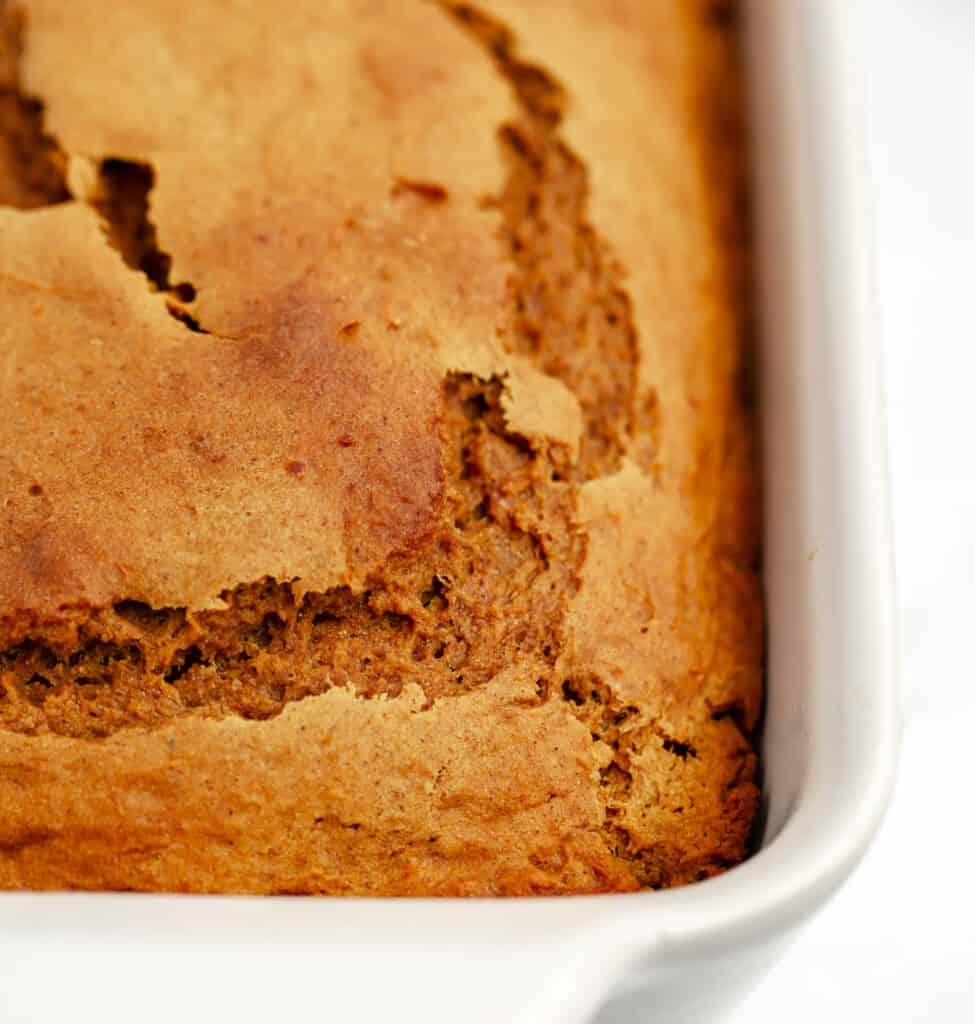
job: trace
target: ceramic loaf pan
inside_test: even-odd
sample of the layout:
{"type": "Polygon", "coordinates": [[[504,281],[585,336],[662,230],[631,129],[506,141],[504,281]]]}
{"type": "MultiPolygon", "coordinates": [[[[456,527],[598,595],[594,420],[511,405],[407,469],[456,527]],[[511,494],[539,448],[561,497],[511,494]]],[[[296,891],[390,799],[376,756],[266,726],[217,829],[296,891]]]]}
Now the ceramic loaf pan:
{"type": "Polygon", "coordinates": [[[33,1022],[306,1021],[569,1024],[588,1020],[602,1003],[600,1022],[712,1020],[728,1010],[775,960],[796,929],[823,904],[860,859],[884,812],[893,775],[898,734],[883,413],[879,397],[868,279],[853,26],[857,5],[844,0],[750,0],[744,19],[751,88],[761,312],[761,394],[765,489],[765,573],[769,621],[768,703],[763,744],[765,820],[762,848],[749,861],[721,876],[683,889],[612,896],[510,901],[271,899],[75,894],[0,893],[0,1020],[33,1022]]]}

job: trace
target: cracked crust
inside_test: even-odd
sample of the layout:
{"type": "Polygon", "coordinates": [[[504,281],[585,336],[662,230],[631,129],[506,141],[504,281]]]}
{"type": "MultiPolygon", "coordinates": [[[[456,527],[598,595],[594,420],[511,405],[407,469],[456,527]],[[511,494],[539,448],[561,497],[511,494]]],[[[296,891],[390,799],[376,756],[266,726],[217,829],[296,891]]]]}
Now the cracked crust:
{"type": "Polygon", "coordinates": [[[0,3],[0,402],[0,887],[473,896],[615,891],[683,884],[723,870],[743,857],[757,796],[752,738],[761,706],[761,616],[751,430],[740,392],[743,314],[740,144],[727,4],[534,0],[415,4],[347,0],[289,5],[193,3],[178,20],[164,0],[118,4],[0,3]]]}

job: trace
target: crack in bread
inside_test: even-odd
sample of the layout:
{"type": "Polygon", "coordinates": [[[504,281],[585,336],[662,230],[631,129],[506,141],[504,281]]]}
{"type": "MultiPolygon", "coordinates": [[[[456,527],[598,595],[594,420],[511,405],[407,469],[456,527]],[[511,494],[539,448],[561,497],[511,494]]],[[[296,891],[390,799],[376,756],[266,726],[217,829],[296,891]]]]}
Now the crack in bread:
{"type": "Polygon", "coordinates": [[[393,557],[357,591],[344,586],[324,592],[305,591],[299,581],[264,580],[221,594],[225,608],[199,612],[124,599],[109,606],[62,608],[47,619],[0,617],[0,728],[30,734],[42,732],[88,739],[104,738],[124,728],[149,728],[188,713],[263,719],[279,714],[286,704],[342,686],[364,697],[397,697],[409,684],[420,687],[428,702],[472,691],[515,663],[532,668],[540,691],[548,692],[561,645],[562,621],[581,558],[580,538],[572,528],[573,486],[551,480],[551,463],[506,429],[500,407],[501,384],[451,374],[444,393],[445,511],[437,530],[419,550],[393,557]]]}
{"type": "Polygon", "coordinates": [[[561,379],[579,399],[586,425],[576,472],[584,479],[614,471],[633,431],[638,349],[631,300],[624,286],[625,271],[589,221],[588,204],[589,180],[585,164],[559,134],[567,100],[565,91],[548,70],[522,59],[511,31],[473,4],[448,2],[445,7],[485,48],[518,99],[519,117],[501,128],[500,139],[509,171],[505,187],[496,200],[503,217],[501,236],[517,269],[512,282],[513,346],[530,357],[546,373],[561,379]]]}
{"type": "Polygon", "coordinates": [[[24,25],[22,13],[4,1],[0,6],[0,204],[26,210],[67,201],[70,197],[66,182],[67,160],[56,141],[45,131],[43,120],[43,104],[37,98],[24,93],[20,79],[19,67],[23,44],[24,25]]]}

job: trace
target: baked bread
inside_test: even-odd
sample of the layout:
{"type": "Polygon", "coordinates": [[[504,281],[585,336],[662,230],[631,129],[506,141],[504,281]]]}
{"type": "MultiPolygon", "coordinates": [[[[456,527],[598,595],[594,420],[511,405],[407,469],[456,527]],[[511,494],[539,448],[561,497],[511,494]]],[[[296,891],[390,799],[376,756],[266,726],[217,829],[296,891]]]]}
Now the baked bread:
{"type": "Polygon", "coordinates": [[[730,6],[710,0],[483,0],[485,5],[387,0],[28,1],[2,6],[0,131],[0,887],[399,895],[487,895],[617,891],[687,884],[741,860],[758,799],[752,739],[760,711],[762,638],[753,453],[744,382],[740,139],[730,6]]]}

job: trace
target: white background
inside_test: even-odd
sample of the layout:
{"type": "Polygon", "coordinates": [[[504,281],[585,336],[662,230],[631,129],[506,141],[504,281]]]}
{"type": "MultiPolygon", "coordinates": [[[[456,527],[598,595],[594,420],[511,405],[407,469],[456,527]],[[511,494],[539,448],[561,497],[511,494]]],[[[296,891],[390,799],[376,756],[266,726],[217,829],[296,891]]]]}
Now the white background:
{"type": "Polygon", "coordinates": [[[885,356],[906,728],[898,787],[887,823],[859,871],[803,934],[779,966],[734,1017],[735,1024],[854,1022],[975,1022],[975,0],[862,0],[868,132],[875,220],[877,279],[885,356]]]}

